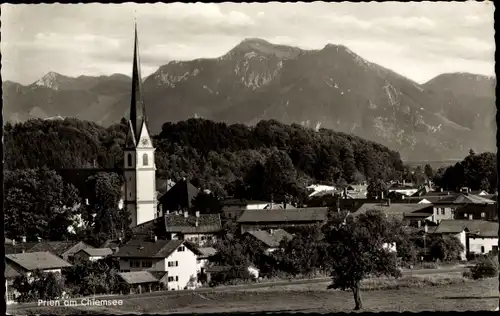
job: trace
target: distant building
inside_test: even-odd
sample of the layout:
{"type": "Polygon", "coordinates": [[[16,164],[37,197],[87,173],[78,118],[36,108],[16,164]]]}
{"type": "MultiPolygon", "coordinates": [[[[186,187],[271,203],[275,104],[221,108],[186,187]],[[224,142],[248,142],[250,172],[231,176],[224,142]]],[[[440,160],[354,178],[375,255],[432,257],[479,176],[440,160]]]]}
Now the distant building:
{"type": "Polygon", "coordinates": [[[237,221],[240,224],[242,233],[249,231],[274,229],[290,227],[312,226],[326,223],[328,216],[328,207],[322,207],[320,208],[299,208],[287,210],[261,210],[249,209],[245,211],[237,221]]]}
{"type": "Polygon", "coordinates": [[[187,240],[192,242],[201,247],[209,243],[215,242],[217,236],[222,230],[222,226],[221,219],[219,214],[201,214],[197,211],[193,217],[187,211],[181,214],[165,214],[165,230],[167,234],[167,239],[177,240],[187,240]]]}
{"type": "Polygon", "coordinates": [[[183,179],[179,181],[171,188],[161,196],[158,198],[159,203],[158,208],[159,216],[176,211],[185,212],[183,211],[188,211],[192,208],[193,204],[192,203],[195,197],[199,194],[199,190],[194,186],[186,179],[183,179]]]}
{"type": "Polygon", "coordinates": [[[129,285],[130,289],[130,293],[122,293],[125,294],[137,294],[155,291],[160,289],[160,283],[166,283],[165,279],[169,276],[167,272],[162,272],[161,275],[156,274],[149,271],[134,271],[132,272],[120,272],[119,275],[124,282],[129,285]]]}
{"type": "Polygon", "coordinates": [[[483,220],[449,220],[445,219],[440,222],[438,226],[429,233],[455,236],[459,239],[464,247],[464,251],[461,256],[465,261],[466,254],[486,254],[490,252],[498,252],[498,222],[487,221],[483,220]]]}
{"type": "Polygon", "coordinates": [[[278,229],[272,230],[268,231],[261,230],[251,231],[247,231],[245,234],[250,236],[262,244],[266,248],[266,252],[272,252],[279,248],[280,244],[283,240],[293,240],[293,235],[289,233],[282,229],[278,229]]]}
{"type": "Polygon", "coordinates": [[[79,258],[90,261],[96,261],[102,259],[103,259],[108,256],[113,254],[113,250],[110,248],[85,248],[87,249],[82,249],[74,254],[75,259],[79,258]]]}
{"type": "Polygon", "coordinates": [[[496,202],[482,197],[469,194],[457,194],[455,195],[451,195],[445,198],[439,200],[433,203],[434,207],[433,217],[432,221],[438,223],[442,220],[447,219],[455,219],[455,213],[458,209],[467,205],[484,205],[493,204],[496,202]]]}
{"type": "Polygon", "coordinates": [[[6,245],[5,248],[7,254],[23,253],[34,252],[45,252],[47,251],[67,261],[72,261],[75,253],[82,249],[93,248],[93,247],[83,242],[79,241],[39,241],[41,242],[19,243],[15,243],[12,245],[6,245]]]}

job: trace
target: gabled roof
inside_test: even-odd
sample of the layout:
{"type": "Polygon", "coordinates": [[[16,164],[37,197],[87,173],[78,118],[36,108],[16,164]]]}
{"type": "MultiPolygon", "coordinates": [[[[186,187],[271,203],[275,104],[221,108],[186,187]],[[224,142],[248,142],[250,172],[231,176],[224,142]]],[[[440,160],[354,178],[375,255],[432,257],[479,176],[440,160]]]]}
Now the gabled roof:
{"type": "Polygon", "coordinates": [[[108,248],[87,248],[79,251],[79,252],[81,251],[89,255],[89,256],[102,257],[100,256],[104,257],[113,254],[113,253],[112,249],[108,248]]]}
{"type": "Polygon", "coordinates": [[[270,203],[263,208],[267,210],[285,209],[296,209],[296,207],[295,207],[289,203],[288,203],[285,205],[284,205],[281,203],[270,203]]]}
{"type": "Polygon", "coordinates": [[[138,239],[134,238],[121,247],[113,256],[116,257],[123,257],[146,258],[166,258],[170,256],[173,252],[181,246],[185,242],[182,240],[164,240],[150,241],[142,239],[138,239]]]}
{"type": "Polygon", "coordinates": [[[282,229],[278,229],[278,230],[273,231],[273,234],[270,234],[269,232],[261,230],[249,231],[247,233],[263,243],[268,247],[273,248],[275,248],[279,246],[280,242],[285,239],[290,240],[294,237],[292,235],[282,229]]]}
{"type": "Polygon", "coordinates": [[[234,199],[225,199],[227,200],[223,200],[219,203],[224,206],[238,206],[257,205],[267,204],[270,202],[266,201],[256,200],[234,199]]]}
{"type": "Polygon", "coordinates": [[[432,204],[418,204],[410,203],[412,204],[396,203],[391,203],[390,206],[386,206],[379,202],[380,203],[365,203],[353,213],[354,216],[365,213],[370,210],[379,210],[388,215],[404,215],[409,213],[418,212],[422,213],[427,208],[432,214],[432,204]]]}
{"type": "Polygon", "coordinates": [[[464,195],[466,194],[457,194],[459,195],[447,197],[434,202],[434,204],[484,204],[495,203],[495,201],[487,199],[481,196],[478,196],[470,194],[464,195]]]}
{"type": "Polygon", "coordinates": [[[29,251],[33,246],[37,244],[36,242],[26,242],[28,243],[24,243],[6,244],[4,245],[6,254],[10,254],[23,253],[29,251]]]}
{"type": "Polygon", "coordinates": [[[43,242],[36,243],[28,250],[31,252],[38,252],[47,251],[59,256],[61,256],[66,252],[78,244],[81,243],[88,248],[94,248],[84,243],[79,241],[41,241],[43,242]]]}
{"type": "Polygon", "coordinates": [[[71,267],[71,264],[62,259],[55,255],[49,252],[29,252],[31,253],[12,254],[6,255],[6,260],[14,263],[28,271],[32,271],[38,269],[44,270],[51,269],[55,269],[67,267],[71,267]]]}
{"type": "Polygon", "coordinates": [[[171,188],[158,198],[159,203],[161,204],[164,211],[169,210],[176,211],[174,210],[182,209],[191,208],[192,204],[192,200],[198,195],[199,191],[196,187],[191,184],[188,180],[184,179],[179,181],[171,188]]]}
{"type": "Polygon", "coordinates": [[[188,216],[187,218],[182,214],[165,214],[165,224],[166,232],[175,233],[213,233],[221,231],[222,227],[221,219],[220,218],[220,214],[200,214],[199,217],[193,216],[188,216]]]}
{"type": "Polygon", "coordinates": [[[442,234],[451,233],[456,234],[466,230],[471,234],[473,234],[479,237],[498,237],[498,230],[499,226],[498,222],[489,221],[481,220],[442,220],[436,228],[432,233],[442,234]]]}
{"type": "Polygon", "coordinates": [[[158,282],[158,279],[152,274],[148,271],[135,271],[133,272],[123,272],[119,273],[119,276],[128,284],[136,284],[149,283],[158,282]]]}
{"type": "Polygon", "coordinates": [[[322,222],[327,220],[328,208],[326,207],[320,207],[316,208],[301,208],[286,210],[256,210],[250,209],[245,211],[237,221],[239,223],[248,223],[271,222],[322,222]]]}
{"type": "Polygon", "coordinates": [[[215,248],[211,247],[202,247],[198,248],[200,255],[198,256],[200,259],[204,259],[209,257],[215,254],[216,254],[217,250],[215,248]]]}
{"type": "Polygon", "coordinates": [[[4,274],[4,276],[6,279],[9,278],[14,278],[21,275],[19,272],[14,269],[8,264],[6,263],[4,274]]]}

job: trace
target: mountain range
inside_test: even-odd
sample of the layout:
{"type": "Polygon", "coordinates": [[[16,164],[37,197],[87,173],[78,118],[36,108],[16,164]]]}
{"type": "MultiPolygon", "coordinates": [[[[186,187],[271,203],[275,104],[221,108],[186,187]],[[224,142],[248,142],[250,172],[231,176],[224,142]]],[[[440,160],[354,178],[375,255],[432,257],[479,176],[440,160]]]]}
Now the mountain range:
{"type": "MultiPolygon", "coordinates": [[[[395,72],[365,60],[344,46],[329,44],[319,50],[305,50],[295,47],[273,44],[261,39],[245,39],[222,57],[187,61],[170,61],[144,80],[143,87],[150,129],[155,133],[161,131],[162,124],[196,117],[231,123],[255,124],[262,119],[274,119],[286,123],[297,123],[313,128],[329,128],[373,140],[400,152],[403,159],[420,160],[460,159],[472,148],[478,152],[495,150],[495,94],[496,78],[465,73],[453,73],[440,75],[424,84],[419,84],[395,72]]],[[[25,86],[11,81],[3,82],[4,115],[7,120],[15,122],[31,118],[70,117],[93,121],[106,126],[117,122],[128,115],[130,100],[131,78],[120,74],[96,77],[84,76],[73,78],[51,72],[33,84],[25,86]]]]}

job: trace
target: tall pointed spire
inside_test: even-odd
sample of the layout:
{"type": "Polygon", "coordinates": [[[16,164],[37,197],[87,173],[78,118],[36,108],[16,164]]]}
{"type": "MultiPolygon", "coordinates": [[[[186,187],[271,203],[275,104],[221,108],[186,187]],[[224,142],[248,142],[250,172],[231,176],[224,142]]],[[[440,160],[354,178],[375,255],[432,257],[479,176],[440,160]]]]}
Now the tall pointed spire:
{"type": "Polygon", "coordinates": [[[137,143],[140,136],[141,129],[143,124],[146,120],[146,114],[142,91],[142,80],[140,70],[139,50],[137,30],[137,23],[135,23],[135,29],[134,52],[133,62],[132,83],[131,105],[130,112],[130,119],[136,141],[137,143]]]}

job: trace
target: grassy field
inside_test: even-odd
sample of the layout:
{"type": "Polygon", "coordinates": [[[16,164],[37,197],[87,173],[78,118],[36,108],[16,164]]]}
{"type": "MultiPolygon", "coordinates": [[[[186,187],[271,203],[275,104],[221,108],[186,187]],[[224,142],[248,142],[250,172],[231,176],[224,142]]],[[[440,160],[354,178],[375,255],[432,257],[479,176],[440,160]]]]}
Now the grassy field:
{"type": "MultiPolygon", "coordinates": [[[[149,297],[125,297],[123,306],[111,308],[98,307],[58,308],[32,308],[28,310],[14,308],[9,312],[19,314],[56,314],[85,313],[89,314],[98,313],[122,314],[127,313],[189,313],[286,311],[295,312],[350,312],[354,306],[352,293],[333,290],[326,290],[327,282],[320,283],[274,286],[252,289],[239,289],[232,291],[217,291],[202,293],[184,291],[149,297]]],[[[366,280],[363,285],[362,297],[365,311],[409,311],[413,312],[426,311],[467,311],[492,310],[498,306],[498,279],[490,279],[477,281],[465,280],[458,275],[434,275],[406,277],[399,280],[381,279],[366,280]]]]}

